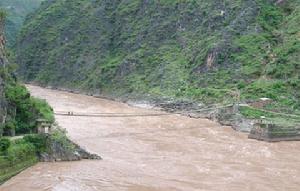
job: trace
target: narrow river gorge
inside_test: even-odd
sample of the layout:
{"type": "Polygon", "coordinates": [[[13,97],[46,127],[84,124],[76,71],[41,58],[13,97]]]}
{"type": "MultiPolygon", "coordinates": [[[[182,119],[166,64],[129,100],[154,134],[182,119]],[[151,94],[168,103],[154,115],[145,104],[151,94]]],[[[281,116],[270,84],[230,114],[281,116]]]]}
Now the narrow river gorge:
{"type": "MultiPolygon", "coordinates": [[[[300,142],[267,143],[247,139],[247,135],[233,130],[229,127],[223,127],[216,123],[205,119],[193,119],[178,115],[164,115],[166,116],[119,117],[56,116],[56,120],[62,127],[67,129],[69,137],[88,151],[99,154],[104,160],[92,161],[87,160],[76,162],[46,163],[40,163],[26,170],[10,180],[0,187],[1,191],[130,191],[180,191],[223,190],[237,191],[244,190],[267,190],[271,191],[294,190],[300,190],[300,142]]],[[[45,89],[34,86],[27,86],[33,95],[47,100],[55,111],[69,111],[83,113],[134,113],[139,114],[161,112],[159,111],[133,107],[122,103],[54,90],[45,89]]]]}

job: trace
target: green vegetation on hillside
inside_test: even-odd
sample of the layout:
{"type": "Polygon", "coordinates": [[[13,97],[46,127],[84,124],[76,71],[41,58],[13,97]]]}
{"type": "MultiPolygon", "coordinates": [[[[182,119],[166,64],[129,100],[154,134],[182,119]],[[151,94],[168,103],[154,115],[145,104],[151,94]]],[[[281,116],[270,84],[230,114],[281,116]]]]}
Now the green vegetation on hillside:
{"type": "Polygon", "coordinates": [[[19,134],[34,132],[36,127],[36,120],[40,118],[48,120],[49,122],[53,122],[54,120],[53,112],[46,102],[46,101],[31,97],[28,91],[24,86],[14,83],[15,84],[10,84],[6,86],[5,90],[5,94],[6,98],[9,103],[15,110],[8,112],[8,119],[5,126],[4,131],[12,128],[16,129],[16,133],[19,134]]]}
{"type": "Polygon", "coordinates": [[[251,102],[263,97],[270,98],[274,101],[264,107],[273,111],[289,113],[299,112],[300,106],[300,70],[299,63],[300,41],[299,37],[300,25],[300,2],[296,0],[283,1],[278,5],[275,0],[228,0],[224,1],[186,0],[157,0],[144,1],[140,0],[114,0],[110,1],[98,0],[94,1],[84,0],[65,0],[58,1],[44,2],[39,10],[28,18],[16,44],[17,62],[20,66],[19,72],[25,80],[38,82],[45,85],[59,86],[117,96],[125,96],[148,95],[159,98],[164,97],[179,99],[187,99],[208,104],[215,103],[231,103],[236,101],[238,93],[242,102],[251,102]]]}
{"type": "Polygon", "coordinates": [[[52,122],[54,121],[53,112],[49,105],[44,101],[31,97],[25,86],[19,84],[13,73],[13,69],[12,65],[8,63],[6,49],[5,51],[4,27],[6,12],[0,9],[0,185],[6,180],[16,174],[28,167],[34,164],[38,161],[38,154],[45,146],[42,144],[45,139],[39,135],[33,135],[27,136],[23,139],[18,139],[12,140],[13,138],[9,137],[17,134],[34,133],[36,130],[36,121],[38,118],[42,118],[52,122]],[[3,135],[8,137],[5,139],[3,135]]]}
{"type": "Polygon", "coordinates": [[[295,124],[300,124],[300,115],[287,114],[274,112],[269,111],[256,108],[246,107],[245,106],[240,108],[240,111],[242,115],[250,119],[255,119],[260,120],[263,115],[265,119],[264,120],[270,123],[275,123],[273,124],[281,125],[281,127],[295,127],[295,124]]]}
{"type": "Polygon", "coordinates": [[[6,37],[9,44],[10,45],[14,44],[15,40],[20,29],[27,15],[39,7],[40,3],[44,0],[1,0],[0,3],[0,8],[2,8],[8,12],[8,18],[6,24],[6,37]]]}
{"type": "MultiPolygon", "coordinates": [[[[20,134],[34,132],[36,127],[36,121],[38,118],[42,118],[52,122],[54,121],[53,111],[45,101],[41,100],[31,97],[29,92],[24,86],[19,84],[17,80],[13,74],[13,67],[8,62],[6,57],[5,46],[5,40],[1,40],[0,45],[0,77],[1,87],[0,92],[1,110],[0,115],[1,119],[0,130],[0,138],[3,134],[6,135],[14,135],[15,133],[20,134]]],[[[4,35],[3,28],[5,18],[7,14],[3,11],[0,11],[0,39],[4,39],[4,35]]]]}

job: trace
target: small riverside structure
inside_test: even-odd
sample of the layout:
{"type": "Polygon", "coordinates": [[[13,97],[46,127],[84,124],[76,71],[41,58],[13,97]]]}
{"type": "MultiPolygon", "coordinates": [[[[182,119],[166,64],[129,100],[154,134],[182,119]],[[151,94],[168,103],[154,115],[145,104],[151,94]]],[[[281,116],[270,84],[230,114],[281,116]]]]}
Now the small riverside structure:
{"type": "Polygon", "coordinates": [[[52,126],[50,122],[44,119],[37,119],[37,133],[40,134],[49,134],[51,132],[52,128],[52,126]]]}

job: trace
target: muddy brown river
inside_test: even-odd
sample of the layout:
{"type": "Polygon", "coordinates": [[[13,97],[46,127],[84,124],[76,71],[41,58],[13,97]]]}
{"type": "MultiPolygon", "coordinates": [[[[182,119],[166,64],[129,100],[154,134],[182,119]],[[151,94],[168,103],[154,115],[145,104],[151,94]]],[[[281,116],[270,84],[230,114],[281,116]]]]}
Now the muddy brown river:
{"type": "MultiPolygon", "coordinates": [[[[223,127],[218,124],[205,119],[193,119],[178,115],[165,115],[167,116],[119,117],[56,116],[58,123],[68,131],[68,136],[77,143],[91,152],[99,154],[104,159],[100,161],[91,161],[87,160],[76,162],[40,163],[24,171],[1,186],[0,191],[203,191],[246,191],[267,191],[300,190],[300,142],[266,143],[247,139],[247,135],[235,131],[228,127],[223,127]]],[[[33,86],[28,86],[34,96],[45,99],[52,105],[55,111],[68,111],[84,113],[134,113],[138,114],[151,113],[162,113],[158,111],[129,106],[125,104],[87,96],[40,88],[33,86]]]]}

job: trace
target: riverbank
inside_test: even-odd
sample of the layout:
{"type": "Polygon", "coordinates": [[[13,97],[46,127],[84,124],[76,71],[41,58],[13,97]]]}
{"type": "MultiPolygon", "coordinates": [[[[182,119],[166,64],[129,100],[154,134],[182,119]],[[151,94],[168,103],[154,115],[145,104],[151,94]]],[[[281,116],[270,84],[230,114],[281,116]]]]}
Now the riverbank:
{"type": "Polygon", "coordinates": [[[53,125],[55,129],[47,135],[37,134],[27,135],[22,138],[18,139],[6,139],[8,143],[6,149],[0,153],[0,185],[12,177],[16,175],[29,167],[34,165],[40,162],[50,162],[73,161],[79,161],[83,159],[97,160],[101,160],[101,157],[95,154],[92,154],[83,149],[77,144],[73,143],[66,135],[66,132],[62,129],[55,125],[53,125]]]}
{"type": "MultiPolygon", "coordinates": [[[[210,191],[223,190],[238,191],[242,190],[249,191],[255,190],[274,191],[288,190],[293,191],[299,190],[300,172],[299,142],[291,142],[269,143],[248,139],[246,134],[235,131],[230,127],[224,127],[210,120],[192,118],[176,114],[159,116],[119,117],[94,117],[57,115],[56,119],[60,126],[67,130],[69,138],[87,151],[101,155],[104,160],[85,160],[74,162],[40,163],[17,175],[0,187],[0,191],[13,191],[17,190],[28,191],[55,190],[77,190],[92,191],[96,190],[115,191],[175,191],[196,191],[203,190],[210,191]]],[[[63,111],[72,111],[76,113],[127,113],[134,114],[163,113],[165,112],[134,107],[123,103],[76,94],[33,86],[29,86],[32,95],[46,100],[53,108],[54,112],[63,111]]]]}
{"type": "Polygon", "coordinates": [[[35,147],[31,144],[27,142],[22,139],[18,139],[20,140],[11,141],[10,145],[7,151],[7,154],[3,155],[0,155],[0,185],[12,177],[31,166],[32,166],[38,162],[38,156],[36,155],[36,151],[35,147]]]}
{"type": "MultiPolygon", "coordinates": [[[[81,94],[104,99],[125,103],[132,106],[148,108],[162,110],[170,113],[174,113],[195,118],[205,118],[220,123],[221,125],[230,126],[237,131],[248,134],[250,139],[254,139],[269,142],[292,141],[300,141],[300,116],[291,114],[282,114],[253,107],[248,104],[214,104],[208,105],[187,100],[179,100],[168,98],[154,98],[149,95],[147,96],[117,96],[101,95],[92,91],[89,92],[80,90],[76,90],[64,88],[48,86],[43,88],[69,92],[76,94],[81,94]],[[264,127],[268,126],[268,128],[264,127]]],[[[34,83],[31,85],[39,85],[34,83]]],[[[263,104],[262,102],[257,104],[263,104]]]]}

